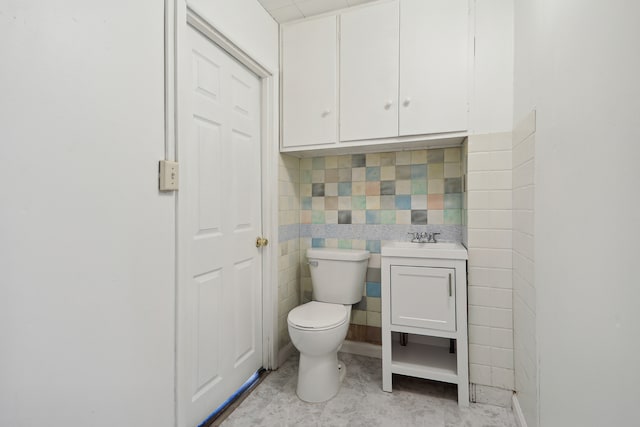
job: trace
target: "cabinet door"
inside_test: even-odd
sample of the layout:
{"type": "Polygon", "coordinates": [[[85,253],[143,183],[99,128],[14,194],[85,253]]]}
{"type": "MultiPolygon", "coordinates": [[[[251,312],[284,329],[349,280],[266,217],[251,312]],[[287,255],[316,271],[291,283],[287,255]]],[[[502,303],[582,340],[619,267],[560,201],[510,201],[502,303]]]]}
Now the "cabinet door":
{"type": "Polygon", "coordinates": [[[468,44],[469,32],[468,25],[469,17],[468,0],[402,0],[400,11],[400,114],[399,123],[400,135],[411,135],[463,131],[467,129],[468,103],[468,44]]]}
{"type": "Polygon", "coordinates": [[[336,143],[337,139],[337,16],[330,16],[325,18],[313,19],[295,24],[284,26],[282,32],[282,85],[283,147],[336,143]]]}
{"type": "Polygon", "coordinates": [[[446,268],[413,267],[407,266],[391,266],[391,279],[390,283],[391,295],[391,324],[450,331],[456,331],[455,312],[455,270],[446,268]]]}
{"type": "Polygon", "coordinates": [[[398,136],[398,69],[399,47],[399,7],[397,2],[390,2],[346,12],[341,15],[340,56],[340,141],[346,141],[398,136]]]}

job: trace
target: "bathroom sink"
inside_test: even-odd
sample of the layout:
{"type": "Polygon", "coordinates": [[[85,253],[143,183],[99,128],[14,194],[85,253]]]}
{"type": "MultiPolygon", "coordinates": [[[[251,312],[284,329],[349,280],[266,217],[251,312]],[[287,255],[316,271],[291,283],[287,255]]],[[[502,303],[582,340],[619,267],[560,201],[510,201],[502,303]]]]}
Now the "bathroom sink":
{"type": "Polygon", "coordinates": [[[468,259],[467,250],[461,243],[455,242],[421,243],[417,243],[402,241],[389,242],[382,246],[381,251],[381,256],[420,258],[458,259],[468,259]]]}

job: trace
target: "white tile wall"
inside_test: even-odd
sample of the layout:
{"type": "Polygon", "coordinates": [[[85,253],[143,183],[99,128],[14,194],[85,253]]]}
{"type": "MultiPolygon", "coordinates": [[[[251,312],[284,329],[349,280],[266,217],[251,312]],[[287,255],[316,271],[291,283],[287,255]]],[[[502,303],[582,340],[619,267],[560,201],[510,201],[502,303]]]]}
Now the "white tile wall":
{"type": "Polygon", "coordinates": [[[514,390],[513,325],[512,267],[513,223],[512,206],[513,202],[512,151],[511,132],[472,136],[468,139],[467,176],[467,239],[469,254],[469,329],[470,351],[470,381],[475,384],[509,390],[514,390]]]}
{"type": "Polygon", "coordinates": [[[513,165],[513,289],[515,385],[520,406],[530,427],[536,427],[538,423],[538,399],[536,321],[536,298],[534,274],[534,254],[535,234],[533,216],[535,185],[535,111],[531,111],[515,128],[512,153],[513,165]]]}

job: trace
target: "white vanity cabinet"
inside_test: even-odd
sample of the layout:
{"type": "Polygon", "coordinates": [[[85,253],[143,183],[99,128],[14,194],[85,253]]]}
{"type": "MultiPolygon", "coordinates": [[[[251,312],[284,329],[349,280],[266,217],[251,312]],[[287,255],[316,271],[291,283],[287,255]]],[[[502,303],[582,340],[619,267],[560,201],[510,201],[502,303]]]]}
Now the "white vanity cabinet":
{"type": "Polygon", "coordinates": [[[383,391],[392,392],[392,373],[458,384],[458,402],[460,406],[468,406],[469,400],[466,270],[467,251],[461,244],[447,243],[439,244],[396,243],[382,246],[382,319],[383,391]],[[450,346],[451,340],[455,340],[455,352],[450,346]]]}

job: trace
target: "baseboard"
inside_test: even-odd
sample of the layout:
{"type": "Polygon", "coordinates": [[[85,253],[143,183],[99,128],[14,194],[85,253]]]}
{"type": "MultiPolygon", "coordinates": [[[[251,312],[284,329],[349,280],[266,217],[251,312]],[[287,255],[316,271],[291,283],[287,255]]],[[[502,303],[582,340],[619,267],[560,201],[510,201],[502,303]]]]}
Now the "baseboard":
{"type": "Polygon", "coordinates": [[[514,393],[512,400],[512,408],[516,422],[518,425],[518,427],[528,427],[521,408],[518,401],[517,394],[514,393]]]}
{"type": "Polygon", "coordinates": [[[511,408],[513,403],[512,399],[513,395],[513,391],[496,387],[472,383],[470,383],[470,402],[486,404],[507,408],[511,408]]]}
{"type": "Polygon", "coordinates": [[[382,349],[380,345],[377,345],[363,342],[355,341],[345,340],[340,350],[342,352],[364,356],[377,358],[382,359],[382,349]]]}
{"type": "Polygon", "coordinates": [[[290,342],[278,351],[278,363],[277,367],[281,366],[294,354],[295,350],[295,349],[291,342],[290,342]]]}

